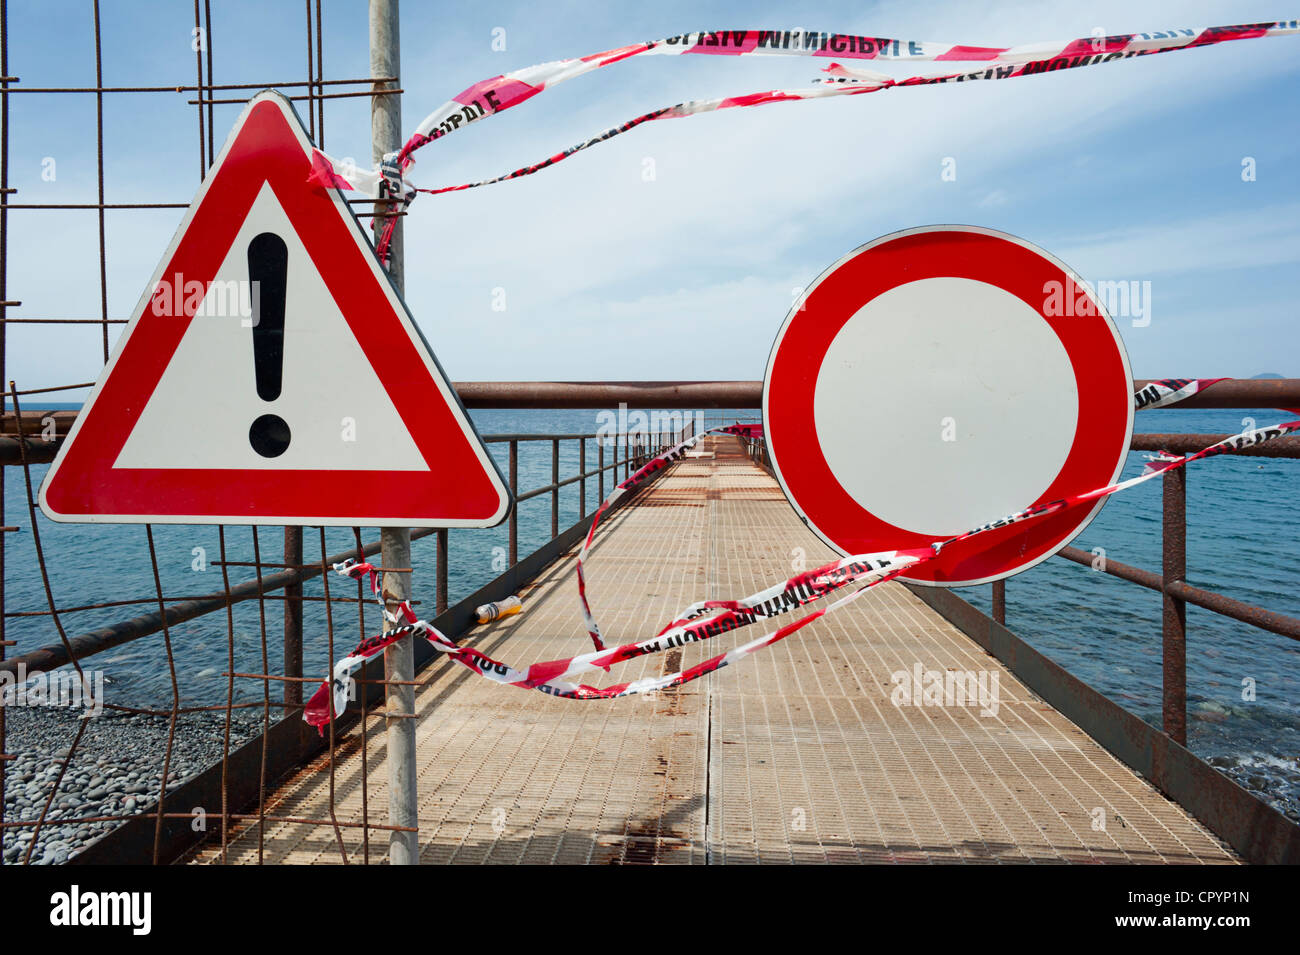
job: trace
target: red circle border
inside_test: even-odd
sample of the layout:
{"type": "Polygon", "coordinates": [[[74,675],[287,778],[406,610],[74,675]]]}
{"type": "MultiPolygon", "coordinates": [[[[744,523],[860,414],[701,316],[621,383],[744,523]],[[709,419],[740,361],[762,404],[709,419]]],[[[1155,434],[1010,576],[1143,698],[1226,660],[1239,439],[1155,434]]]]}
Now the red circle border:
{"type": "MultiPolygon", "coordinates": [[[[929,278],[956,277],[992,284],[1021,299],[1050,325],[1071,359],[1080,405],[1073,444],[1056,479],[1030,507],[1114,483],[1123,468],[1132,433],[1132,380],[1121,338],[1101,303],[1062,262],[1015,236],[972,226],[932,226],[890,234],[854,250],[823,273],[792,308],[773,346],[764,383],[763,412],[768,449],[780,482],[792,506],[818,535],[845,555],[928,546],[933,537],[886,523],[862,507],[833,475],[814,429],[813,401],[821,363],[837,333],[863,305],[894,287],[929,278]],[[1058,282],[1071,303],[1084,296],[1093,303],[1093,315],[1045,316],[1046,282],[1058,282]]],[[[949,548],[905,580],[944,586],[972,585],[1013,575],[1051,556],[1085,528],[1104,502],[1104,498],[1081,519],[1076,509],[995,530],[949,548]]],[[[861,399],[863,414],[888,413],[889,408],[876,408],[868,382],[861,399]]],[[[1025,453],[1032,453],[1032,434],[1026,434],[1025,453]]]]}

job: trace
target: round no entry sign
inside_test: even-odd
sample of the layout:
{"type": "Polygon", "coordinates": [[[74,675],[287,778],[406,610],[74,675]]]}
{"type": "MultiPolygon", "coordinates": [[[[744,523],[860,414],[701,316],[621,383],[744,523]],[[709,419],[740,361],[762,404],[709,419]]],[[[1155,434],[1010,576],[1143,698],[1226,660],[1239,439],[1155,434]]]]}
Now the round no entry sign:
{"type": "MultiPolygon", "coordinates": [[[[853,251],[824,272],[795,304],[775,340],[764,380],[764,421],[770,456],[788,499],[809,526],[845,555],[922,546],[1031,506],[1108,485],[1119,477],[1131,437],[1133,408],[1130,368],[1119,334],[1097,298],[1058,259],[1012,235],[970,226],[933,226],[889,234],[853,251]]],[[[1012,576],[1051,556],[1085,528],[1103,504],[1005,527],[949,547],[906,580],[953,587],[1012,576]]]]}

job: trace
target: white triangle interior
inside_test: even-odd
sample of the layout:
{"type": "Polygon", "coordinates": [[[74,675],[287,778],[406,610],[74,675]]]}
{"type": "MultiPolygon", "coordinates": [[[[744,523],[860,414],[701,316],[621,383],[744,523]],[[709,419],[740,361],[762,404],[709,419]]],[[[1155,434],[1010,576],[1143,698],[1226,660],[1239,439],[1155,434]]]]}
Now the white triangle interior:
{"type": "MultiPolygon", "coordinates": [[[[264,183],[205,297],[116,460],[114,468],[174,468],[428,471],[428,466],[268,183],[264,183]],[[250,240],[264,231],[280,235],[288,250],[287,285],[282,388],[278,399],[266,402],[257,395],[251,322],[232,302],[228,290],[245,287],[249,279],[247,253],[250,240]],[[287,421],[292,435],[288,448],[276,458],[262,457],[250,445],[249,429],[254,419],[271,412],[287,421]]],[[[177,276],[162,276],[163,282],[176,283],[177,276]]]]}

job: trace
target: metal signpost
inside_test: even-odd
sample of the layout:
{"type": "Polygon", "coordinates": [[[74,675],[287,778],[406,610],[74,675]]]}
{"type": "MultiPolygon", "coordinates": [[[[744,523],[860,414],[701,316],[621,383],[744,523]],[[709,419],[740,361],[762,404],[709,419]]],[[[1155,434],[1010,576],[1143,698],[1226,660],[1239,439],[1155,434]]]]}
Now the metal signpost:
{"type": "MultiPolygon", "coordinates": [[[[396,865],[418,865],[418,803],[415,766],[414,667],[413,636],[406,636],[385,649],[386,727],[390,824],[398,828],[390,832],[389,863],[396,865]]],[[[400,77],[399,0],[371,0],[369,8],[370,73],[372,77],[400,77]]],[[[371,97],[372,157],[377,169],[386,155],[402,147],[400,94],[371,97]]],[[[410,528],[387,527],[381,528],[381,553],[384,568],[410,568],[411,541],[410,528]]],[[[409,599],[411,592],[410,573],[388,569],[383,573],[383,600],[390,605],[409,599]]],[[[398,217],[392,234],[388,263],[389,276],[400,294],[404,289],[402,221],[398,217]]],[[[374,223],[376,238],[382,232],[385,220],[377,205],[374,223]]],[[[393,217],[400,214],[401,203],[394,201],[387,210],[393,217]]],[[[385,630],[392,625],[385,619],[385,630]]]]}

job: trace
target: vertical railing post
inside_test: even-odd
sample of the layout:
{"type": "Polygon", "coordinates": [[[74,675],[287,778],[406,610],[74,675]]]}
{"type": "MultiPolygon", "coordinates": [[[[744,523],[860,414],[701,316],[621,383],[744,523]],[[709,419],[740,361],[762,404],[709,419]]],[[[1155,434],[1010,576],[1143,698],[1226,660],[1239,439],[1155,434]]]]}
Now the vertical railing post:
{"type": "Polygon", "coordinates": [[[580,494],[579,511],[579,520],[585,519],[586,487],[586,438],[582,437],[578,439],[579,443],[579,473],[581,476],[579,483],[580,494]]]}
{"type": "Polygon", "coordinates": [[[436,531],[436,542],[437,556],[436,565],[437,569],[435,615],[442,615],[448,609],[448,555],[449,531],[445,527],[436,531]]]}
{"type": "Polygon", "coordinates": [[[551,470],[551,482],[552,486],[551,501],[551,539],[558,537],[558,522],[559,490],[558,486],[559,476],[559,439],[552,439],[551,470]]]}
{"type": "Polygon", "coordinates": [[[1163,681],[1162,710],[1164,731],[1172,740],[1186,746],[1186,609],[1184,601],[1169,594],[1168,584],[1185,581],[1186,572],[1186,467],[1166,471],[1163,478],[1163,547],[1162,582],[1164,587],[1162,636],[1163,652],[1163,681]]]}
{"type": "MultiPolygon", "coordinates": [[[[283,675],[286,679],[283,694],[284,703],[291,706],[302,704],[302,683],[295,681],[303,675],[303,586],[300,580],[284,587],[283,654],[283,675]]],[[[285,526],[284,532],[283,563],[287,565],[286,569],[299,570],[303,562],[303,530],[301,526],[285,526]]]]}
{"type": "MultiPolygon", "coordinates": [[[[509,566],[513,567],[518,561],[518,504],[512,507],[509,522],[509,566]]],[[[510,440],[509,445],[509,481],[512,498],[517,498],[518,490],[518,440],[510,440]]]]}
{"type": "Polygon", "coordinates": [[[597,435],[598,462],[597,466],[598,474],[598,494],[599,502],[603,502],[605,498],[605,439],[604,435],[597,435]]]}
{"type": "Polygon", "coordinates": [[[1006,625],[1006,583],[1004,578],[993,582],[992,587],[992,617],[998,624],[1006,625]]]}

